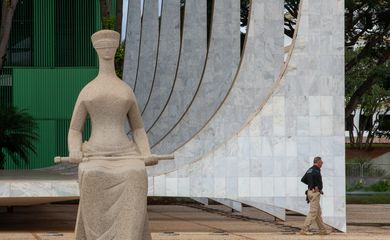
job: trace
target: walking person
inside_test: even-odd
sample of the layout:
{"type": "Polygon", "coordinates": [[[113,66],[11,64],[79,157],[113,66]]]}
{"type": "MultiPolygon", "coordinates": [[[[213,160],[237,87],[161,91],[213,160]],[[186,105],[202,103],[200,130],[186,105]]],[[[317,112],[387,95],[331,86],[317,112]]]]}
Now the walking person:
{"type": "Polygon", "coordinates": [[[310,227],[315,220],[317,224],[319,229],[319,234],[326,235],[330,234],[330,232],[326,230],[325,224],[323,223],[320,202],[320,197],[322,193],[323,185],[321,173],[321,168],[323,164],[321,157],[316,156],[313,161],[313,166],[309,168],[303,177],[301,181],[308,185],[308,189],[306,192],[307,196],[307,200],[310,205],[310,209],[305,220],[304,225],[302,229],[299,233],[303,235],[312,235],[313,233],[309,231],[310,227]]]}

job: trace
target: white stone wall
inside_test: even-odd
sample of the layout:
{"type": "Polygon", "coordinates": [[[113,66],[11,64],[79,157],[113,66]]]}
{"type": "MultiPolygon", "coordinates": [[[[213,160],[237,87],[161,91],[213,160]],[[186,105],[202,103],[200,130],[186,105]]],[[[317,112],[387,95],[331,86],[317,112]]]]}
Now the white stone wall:
{"type": "Polygon", "coordinates": [[[165,162],[149,169],[149,194],[157,196],[179,196],[221,198],[228,199],[249,204],[283,219],[285,214],[283,209],[289,209],[306,214],[309,208],[304,199],[305,185],[300,182],[300,178],[311,165],[314,157],[318,155],[324,159],[323,176],[325,193],[322,198],[323,215],[326,223],[342,231],[346,231],[345,208],[344,126],[344,80],[343,1],[339,0],[330,1],[322,0],[314,1],[302,0],[297,36],[293,41],[290,53],[283,68],[282,1],[258,1],[252,3],[252,10],[245,51],[236,78],[228,95],[222,105],[205,126],[184,145],[175,151],[176,158],[175,162],[165,162]]]}

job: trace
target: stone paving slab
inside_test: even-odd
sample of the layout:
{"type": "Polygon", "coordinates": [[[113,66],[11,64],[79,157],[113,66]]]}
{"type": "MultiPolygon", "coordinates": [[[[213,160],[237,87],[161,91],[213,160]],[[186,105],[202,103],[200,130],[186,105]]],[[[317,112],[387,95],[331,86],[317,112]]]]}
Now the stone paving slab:
{"type": "MultiPolygon", "coordinates": [[[[195,205],[188,206],[170,205],[150,205],[148,209],[153,240],[260,240],[315,239],[331,240],[335,239],[362,240],[390,240],[390,205],[347,205],[347,211],[348,233],[335,232],[327,236],[314,235],[310,236],[302,236],[296,234],[305,217],[292,212],[287,212],[287,222],[275,221],[274,217],[250,207],[244,207],[242,213],[233,212],[229,209],[221,205],[211,205],[207,206],[195,205]]],[[[64,205],[49,204],[33,206],[15,207],[13,213],[6,212],[4,208],[0,208],[0,239],[19,240],[65,240],[74,239],[73,231],[77,212],[77,205],[64,205]]]]}

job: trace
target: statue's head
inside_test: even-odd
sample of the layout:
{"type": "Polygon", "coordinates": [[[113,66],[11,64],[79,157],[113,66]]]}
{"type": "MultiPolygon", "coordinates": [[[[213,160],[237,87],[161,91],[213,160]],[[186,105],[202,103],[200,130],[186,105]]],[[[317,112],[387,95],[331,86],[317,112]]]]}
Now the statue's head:
{"type": "Polygon", "coordinates": [[[117,47],[118,49],[119,43],[120,35],[118,32],[110,30],[100,30],[92,35],[91,38],[92,43],[97,52],[99,56],[106,60],[110,60],[114,58],[117,47]]]}

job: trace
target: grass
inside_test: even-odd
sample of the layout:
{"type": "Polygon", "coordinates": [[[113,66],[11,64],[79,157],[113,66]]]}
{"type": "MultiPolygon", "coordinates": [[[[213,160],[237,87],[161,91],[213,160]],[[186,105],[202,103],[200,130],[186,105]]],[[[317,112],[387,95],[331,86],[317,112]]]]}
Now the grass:
{"type": "MultiPolygon", "coordinates": [[[[390,146],[390,144],[388,143],[384,143],[380,144],[374,143],[372,146],[372,148],[389,148],[390,146]]],[[[351,149],[351,144],[347,143],[346,142],[345,147],[349,149],[350,147],[351,149]]]]}
{"type": "Polygon", "coordinates": [[[347,195],[346,199],[346,203],[349,204],[390,204],[390,194],[388,195],[361,195],[355,196],[347,195]]]}

